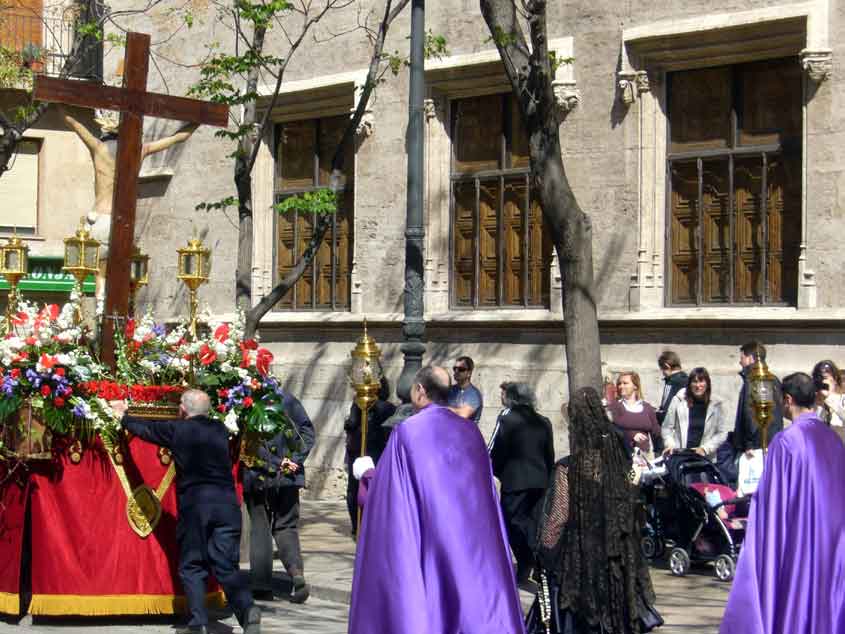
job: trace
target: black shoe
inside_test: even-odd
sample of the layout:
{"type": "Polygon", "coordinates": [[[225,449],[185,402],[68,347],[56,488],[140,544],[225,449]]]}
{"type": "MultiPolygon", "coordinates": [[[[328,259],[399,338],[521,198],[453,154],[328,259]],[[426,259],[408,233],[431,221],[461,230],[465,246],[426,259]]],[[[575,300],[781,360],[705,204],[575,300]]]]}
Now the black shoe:
{"type": "Polygon", "coordinates": [[[208,628],[204,625],[199,626],[189,626],[177,629],[176,634],[208,634],[208,628]]]}
{"type": "Polygon", "coordinates": [[[252,589],[252,595],[255,600],[268,601],[273,601],[275,597],[273,591],[269,589],[252,589]]]}
{"type": "Polygon", "coordinates": [[[304,603],[308,598],[310,594],[310,587],[306,582],[304,576],[298,575],[300,576],[293,576],[292,579],[293,588],[290,597],[290,601],[293,603],[304,603]]]}
{"type": "Polygon", "coordinates": [[[260,608],[255,605],[251,605],[246,611],[242,625],[244,634],[260,634],[261,612],[260,608]]]}

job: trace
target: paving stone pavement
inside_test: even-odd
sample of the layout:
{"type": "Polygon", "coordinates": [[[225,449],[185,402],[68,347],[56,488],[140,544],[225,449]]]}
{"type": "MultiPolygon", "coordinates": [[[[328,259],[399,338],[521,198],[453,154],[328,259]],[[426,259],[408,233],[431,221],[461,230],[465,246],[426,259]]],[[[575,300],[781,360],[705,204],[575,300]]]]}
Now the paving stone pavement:
{"type": "MultiPolygon", "coordinates": [[[[312,596],[305,605],[293,605],[282,597],[272,602],[259,602],[263,611],[263,631],[267,634],[344,634],[347,630],[348,605],[354,560],[354,545],[349,532],[349,522],[344,503],[340,501],[303,501],[301,538],[307,578],[312,588],[312,596]]],[[[683,578],[674,577],[664,567],[655,567],[651,573],[658,599],[658,607],[666,622],[657,634],[716,634],[730,586],[715,579],[710,568],[702,568],[683,578]]],[[[173,634],[175,620],[171,618],[123,619],[27,619],[18,624],[8,620],[0,620],[0,634],[85,634],[110,633],[119,634],[173,634]]],[[[209,630],[214,634],[240,634],[241,630],[230,613],[218,613],[209,630]]],[[[289,590],[289,583],[278,561],[275,566],[278,596],[289,590]]],[[[528,592],[520,592],[523,605],[527,608],[533,598],[528,592]]]]}

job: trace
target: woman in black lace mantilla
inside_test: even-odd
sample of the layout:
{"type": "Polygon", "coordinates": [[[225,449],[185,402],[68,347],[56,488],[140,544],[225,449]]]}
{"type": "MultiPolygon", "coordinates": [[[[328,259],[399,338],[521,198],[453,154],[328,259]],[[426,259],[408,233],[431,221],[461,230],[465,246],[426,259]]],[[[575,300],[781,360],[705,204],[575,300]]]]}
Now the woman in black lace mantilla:
{"type": "Polygon", "coordinates": [[[557,463],[550,486],[544,499],[538,535],[538,564],[542,571],[538,596],[528,616],[528,634],[639,634],[664,623],[654,607],[655,598],[647,564],[640,552],[639,542],[644,516],[637,489],[629,479],[631,460],[620,437],[607,417],[599,396],[593,388],[581,388],[574,394],[568,407],[571,456],[557,463]]]}

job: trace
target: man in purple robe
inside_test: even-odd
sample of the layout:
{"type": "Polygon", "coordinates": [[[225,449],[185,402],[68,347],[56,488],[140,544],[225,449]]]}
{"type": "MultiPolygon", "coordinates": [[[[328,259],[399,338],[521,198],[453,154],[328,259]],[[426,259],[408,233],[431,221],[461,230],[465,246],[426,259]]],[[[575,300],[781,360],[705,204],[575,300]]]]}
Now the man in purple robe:
{"type": "Polygon", "coordinates": [[[410,398],[418,411],[395,428],[380,459],[367,495],[356,557],[349,622],[349,634],[524,634],[523,619],[504,527],[485,444],[477,426],[446,409],[450,380],[445,370],[429,366],[421,369],[415,376],[410,398]]]}
{"type": "Polygon", "coordinates": [[[845,506],[840,498],[845,479],[845,447],[838,437],[814,412],[816,391],[812,378],[802,372],[785,377],[782,384],[784,409],[794,423],[775,436],[767,452],[765,469],[752,503],[748,527],[734,582],[720,629],[720,634],[839,634],[845,631],[845,506]]]}

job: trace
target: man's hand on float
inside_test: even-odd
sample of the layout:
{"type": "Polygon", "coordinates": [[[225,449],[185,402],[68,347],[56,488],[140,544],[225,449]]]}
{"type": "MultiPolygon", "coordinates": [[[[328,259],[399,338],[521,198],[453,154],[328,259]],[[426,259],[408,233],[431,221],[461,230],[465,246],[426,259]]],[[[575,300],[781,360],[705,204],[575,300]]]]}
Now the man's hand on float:
{"type": "Polygon", "coordinates": [[[703,457],[706,457],[706,452],[704,448],[702,447],[696,447],[692,449],[695,453],[703,457]]]}
{"type": "Polygon", "coordinates": [[[296,473],[300,468],[298,464],[294,462],[287,458],[284,458],[281,463],[281,470],[285,473],[296,473]]]}
{"type": "Polygon", "coordinates": [[[119,418],[126,414],[128,406],[125,400],[114,400],[109,402],[111,409],[116,413],[119,418]]]}

